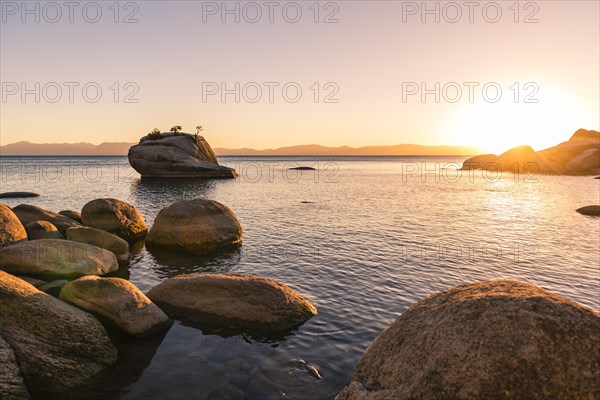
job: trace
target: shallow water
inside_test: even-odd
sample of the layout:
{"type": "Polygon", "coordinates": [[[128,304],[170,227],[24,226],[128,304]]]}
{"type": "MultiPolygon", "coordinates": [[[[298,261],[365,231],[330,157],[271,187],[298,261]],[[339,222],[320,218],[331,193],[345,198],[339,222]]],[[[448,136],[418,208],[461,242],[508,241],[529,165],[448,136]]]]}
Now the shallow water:
{"type": "Polygon", "coordinates": [[[34,191],[43,195],[35,199],[3,199],[10,206],[28,202],[51,210],[80,209],[87,201],[102,197],[120,198],[136,205],[150,226],[159,210],[177,200],[196,197],[212,198],[232,208],[245,230],[242,248],[206,258],[152,254],[141,248],[133,255],[129,269],[118,272],[146,292],[165,278],[189,272],[228,272],[256,274],[281,280],[311,300],[320,313],[291,334],[277,340],[263,341],[241,336],[225,338],[176,323],[162,339],[127,342],[120,365],[100,385],[71,392],[67,398],[130,399],[331,399],[349,380],[360,355],[377,334],[417,299],[458,284],[489,279],[516,279],[542,286],[599,311],[600,303],[600,219],[582,216],[574,211],[583,205],[600,204],[600,181],[591,177],[519,176],[508,173],[498,176],[477,171],[457,175],[456,167],[464,160],[460,157],[279,157],[221,157],[221,163],[236,168],[241,175],[237,180],[209,181],[185,180],[141,181],[123,157],[2,157],[1,191],[34,191]],[[320,380],[309,374],[299,359],[318,368],[322,376],[320,380]],[[287,171],[298,164],[316,167],[317,171],[287,171]]]}

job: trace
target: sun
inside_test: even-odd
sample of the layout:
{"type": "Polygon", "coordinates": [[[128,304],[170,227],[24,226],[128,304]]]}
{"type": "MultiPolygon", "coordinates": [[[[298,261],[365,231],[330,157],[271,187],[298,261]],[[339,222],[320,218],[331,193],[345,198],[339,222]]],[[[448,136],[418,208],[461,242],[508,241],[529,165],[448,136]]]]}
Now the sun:
{"type": "Polygon", "coordinates": [[[536,151],[553,146],[568,139],[579,128],[593,129],[597,122],[597,116],[587,107],[583,106],[570,95],[564,91],[540,87],[539,92],[530,99],[538,102],[524,102],[522,94],[520,101],[515,102],[515,98],[512,91],[505,93],[496,104],[482,100],[460,105],[460,109],[450,119],[442,129],[453,142],[474,147],[486,152],[498,154],[520,145],[529,145],[536,151]]]}

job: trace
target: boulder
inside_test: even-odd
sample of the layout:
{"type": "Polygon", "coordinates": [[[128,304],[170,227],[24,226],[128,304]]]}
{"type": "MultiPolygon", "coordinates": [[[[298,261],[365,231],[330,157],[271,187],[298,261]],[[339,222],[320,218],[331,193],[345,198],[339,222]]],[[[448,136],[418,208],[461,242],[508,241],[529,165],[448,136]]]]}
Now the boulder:
{"type": "Polygon", "coordinates": [[[120,278],[101,278],[93,276],[86,276],[70,282],[65,285],[60,293],[60,299],[89,312],[101,315],[113,322],[122,330],[130,335],[138,337],[150,336],[169,328],[172,322],[166,314],[146,297],[138,288],[128,281],[120,278]]]}
{"type": "Polygon", "coordinates": [[[80,226],[80,224],[73,220],[57,213],[43,209],[34,205],[22,204],[13,208],[13,211],[17,216],[23,225],[25,225],[31,222],[40,221],[44,221],[49,222],[56,226],[64,237],[67,228],[75,226],[80,226]]]}
{"type": "Polygon", "coordinates": [[[19,368],[13,351],[9,344],[0,336],[0,399],[15,400],[19,400],[30,399],[31,397],[25,384],[19,368]]]}
{"type": "Polygon", "coordinates": [[[59,211],[59,214],[76,221],[77,222],[81,224],[82,224],[81,213],[77,211],[69,210],[61,210],[63,211],[59,211]]]}
{"type": "Polygon", "coordinates": [[[176,202],[160,211],[146,239],[146,244],[150,246],[157,246],[165,248],[182,249],[195,254],[207,254],[223,249],[239,245],[242,240],[242,227],[232,211],[222,204],[212,200],[202,199],[191,199],[176,202]]]}
{"type": "Polygon", "coordinates": [[[25,229],[29,240],[50,239],[64,239],[64,237],[57,228],[52,223],[45,221],[34,221],[25,225],[25,229]]]}
{"type": "Polygon", "coordinates": [[[99,321],[90,315],[38,290],[31,285],[11,275],[0,271],[0,326],[2,326],[2,336],[14,351],[22,375],[28,388],[31,393],[44,392],[57,393],[80,384],[117,360],[117,352],[99,321]]]}
{"type": "Polygon", "coordinates": [[[0,203],[0,247],[27,240],[27,234],[24,227],[21,222],[9,207],[2,203],[0,203]]]}
{"type": "Polygon", "coordinates": [[[82,212],[82,220],[84,225],[111,233],[131,242],[143,239],[147,233],[147,227],[143,218],[135,206],[118,199],[107,198],[93,200],[84,205],[82,212]]]}
{"type": "Polygon", "coordinates": [[[144,178],[233,178],[238,175],[234,169],[219,165],[216,157],[210,146],[203,137],[184,133],[163,133],[143,137],[138,144],[131,147],[128,153],[129,164],[144,178]]]}
{"type": "Polygon", "coordinates": [[[30,277],[24,276],[17,276],[17,278],[18,278],[25,281],[35,287],[39,289],[42,286],[47,284],[48,282],[46,281],[30,277]]]}
{"type": "Polygon", "coordinates": [[[589,216],[600,216],[600,205],[592,205],[588,206],[582,207],[576,210],[578,213],[589,216]]]}
{"type": "Polygon", "coordinates": [[[61,291],[64,286],[70,281],[67,280],[61,279],[59,280],[55,280],[44,284],[36,288],[39,290],[55,297],[59,297],[61,291]]]}
{"type": "Polygon", "coordinates": [[[67,240],[51,239],[41,239],[39,240],[22,242],[14,245],[5,247],[0,249],[0,269],[13,274],[19,274],[39,276],[76,277],[87,275],[103,275],[118,270],[118,265],[115,255],[111,252],[96,246],[67,240]]]}
{"type": "Polygon", "coordinates": [[[113,252],[119,261],[127,261],[129,258],[129,243],[125,240],[117,236],[105,231],[93,228],[85,227],[73,227],[66,230],[67,239],[77,242],[90,244],[113,252]]]}
{"type": "Polygon", "coordinates": [[[597,398],[600,390],[600,315],[565,298],[526,283],[511,281],[489,281],[459,286],[436,294],[414,304],[380,334],[364,353],[357,366],[350,385],[341,391],[336,400],[433,399],[588,399],[597,398]]]}
{"type": "Polygon", "coordinates": [[[28,198],[39,197],[40,195],[36,193],[30,192],[3,192],[5,193],[0,193],[0,199],[5,198],[28,198]]]}
{"type": "Polygon", "coordinates": [[[213,329],[224,334],[229,333],[233,334],[244,332],[269,336],[275,334],[284,333],[300,325],[317,313],[316,309],[310,302],[287,286],[275,280],[256,276],[236,274],[191,274],[177,276],[167,280],[150,290],[147,296],[173,318],[180,319],[198,326],[209,331],[213,329]]]}

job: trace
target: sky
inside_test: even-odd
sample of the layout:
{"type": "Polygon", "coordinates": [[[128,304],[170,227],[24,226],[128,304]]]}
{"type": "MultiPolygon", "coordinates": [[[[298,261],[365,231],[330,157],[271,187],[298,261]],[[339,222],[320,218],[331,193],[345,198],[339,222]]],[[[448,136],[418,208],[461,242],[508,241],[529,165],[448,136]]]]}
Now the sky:
{"type": "Polygon", "coordinates": [[[1,1],[0,54],[1,101],[0,106],[0,145],[26,140],[37,143],[86,142],[134,142],[154,128],[166,131],[175,124],[192,133],[198,124],[213,147],[262,149],[301,144],[365,146],[410,143],[426,145],[469,145],[496,153],[526,143],[538,150],[566,140],[577,128],[600,129],[600,1],[475,2],[337,1],[260,2],[144,1],[50,2],[1,1]]]}

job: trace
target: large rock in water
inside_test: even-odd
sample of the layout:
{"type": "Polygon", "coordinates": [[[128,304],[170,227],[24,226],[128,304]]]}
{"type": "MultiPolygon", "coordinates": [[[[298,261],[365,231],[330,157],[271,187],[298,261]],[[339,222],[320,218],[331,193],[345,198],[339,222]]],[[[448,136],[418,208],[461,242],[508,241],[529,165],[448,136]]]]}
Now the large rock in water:
{"type": "Polygon", "coordinates": [[[34,205],[22,204],[13,208],[13,211],[17,216],[24,226],[29,223],[37,221],[44,221],[49,222],[55,226],[56,226],[64,237],[67,228],[75,226],[81,226],[78,222],[57,213],[43,209],[34,205]]]}
{"type": "Polygon", "coordinates": [[[88,227],[75,227],[67,229],[67,239],[72,241],[94,245],[113,252],[119,261],[127,261],[129,258],[129,243],[125,240],[117,236],[105,231],[88,227]]]}
{"type": "Polygon", "coordinates": [[[197,136],[185,133],[162,133],[162,134],[144,136],[138,144],[131,147],[128,153],[128,158],[131,165],[143,178],[233,178],[238,175],[234,169],[219,165],[216,157],[210,146],[202,136],[197,136]]]}
{"type": "Polygon", "coordinates": [[[176,202],[160,211],[146,239],[146,243],[151,246],[159,246],[164,248],[181,249],[197,254],[208,254],[226,248],[232,247],[240,244],[242,240],[242,227],[232,211],[222,204],[212,200],[202,199],[191,199],[176,202]]]}
{"type": "Polygon", "coordinates": [[[19,219],[9,207],[2,203],[0,203],[0,247],[27,240],[27,234],[23,225],[19,219]]]}
{"type": "Polygon", "coordinates": [[[583,215],[592,216],[600,216],[600,205],[592,205],[588,206],[582,207],[576,210],[579,213],[583,215]]]}
{"type": "Polygon", "coordinates": [[[0,269],[13,274],[19,274],[41,276],[66,277],[78,277],[86,275],[104,275],[118,269],[118,263],[115,255],[111,252],[96,246],[67,240],[55,239],[42,239],[23,242],[8,246],[0,249],[0,269]]]}
{"type": "Polygon", "coordinates": [[[337,400],[469,399],[596,399],[600,394],[600,315],[573,302],[535,286],[515,281],[490,281],[459,286],[433,295],[414,304],[376,338],[359,361],[350,385],[338,395],[337,400]]]}
{"type": "Polygon", "coordinates": [[[21,373],[30,392],[59,392],[82,383],[105,367],[117,361],[117,352],[99,321],[90,315],[38,290],[26,282],[4,272],[0,271],[0,322],[2,337],[14,351],[21,373]]]}
{"type": "Polygon", "coordinates": [[[101,278],[93,276],[86,276],[70,282],[63,287],[60,293],[60,299],[70,303],[87,311],[101,315],[109,319],[125,332],[133,336],[140,337],[149,336],[169,328],[172,322],[166,314],[146,297],[138,288],[128,281],[120,278],[101,278]]]}
{"type": "Polygon", "coordinates": [[[518,172],[532,174],[539,173],[544,174],[585,175],[597,175],[600,171],[600,132],[591,130],[579,129],[569,140],[551,148],[535,152],[528,146],[522,146],[511,149],[499,156],[496,160],[492,160],[493,155],[475,156],[464,161],[462,169],[485,169],[518,172]],[[487,163],[480,162],[482,159],[491,161],[487,163]]]}
{"type": "Polygon", "coordinates": [[[180,319],[207,329],[233,334],[243,332],[269,335],[286,332],[300,325],[317,313],[316,309],[310,302],[287,286],[275,280],[248,275],[234,274],[191,274],[177,276],[167,280],[150,290],[147,296],[173,318],[180,319]]]}
{"type": "Polygon", "coordinates": [[[117,199],[108,198],[93,200],[85,204],[82,210],[81,214],[84,225],[111,233],[131,242],[143,239],[147,233],[147,227],[144,220],[136,207],[128,203],[117,199]]]}

